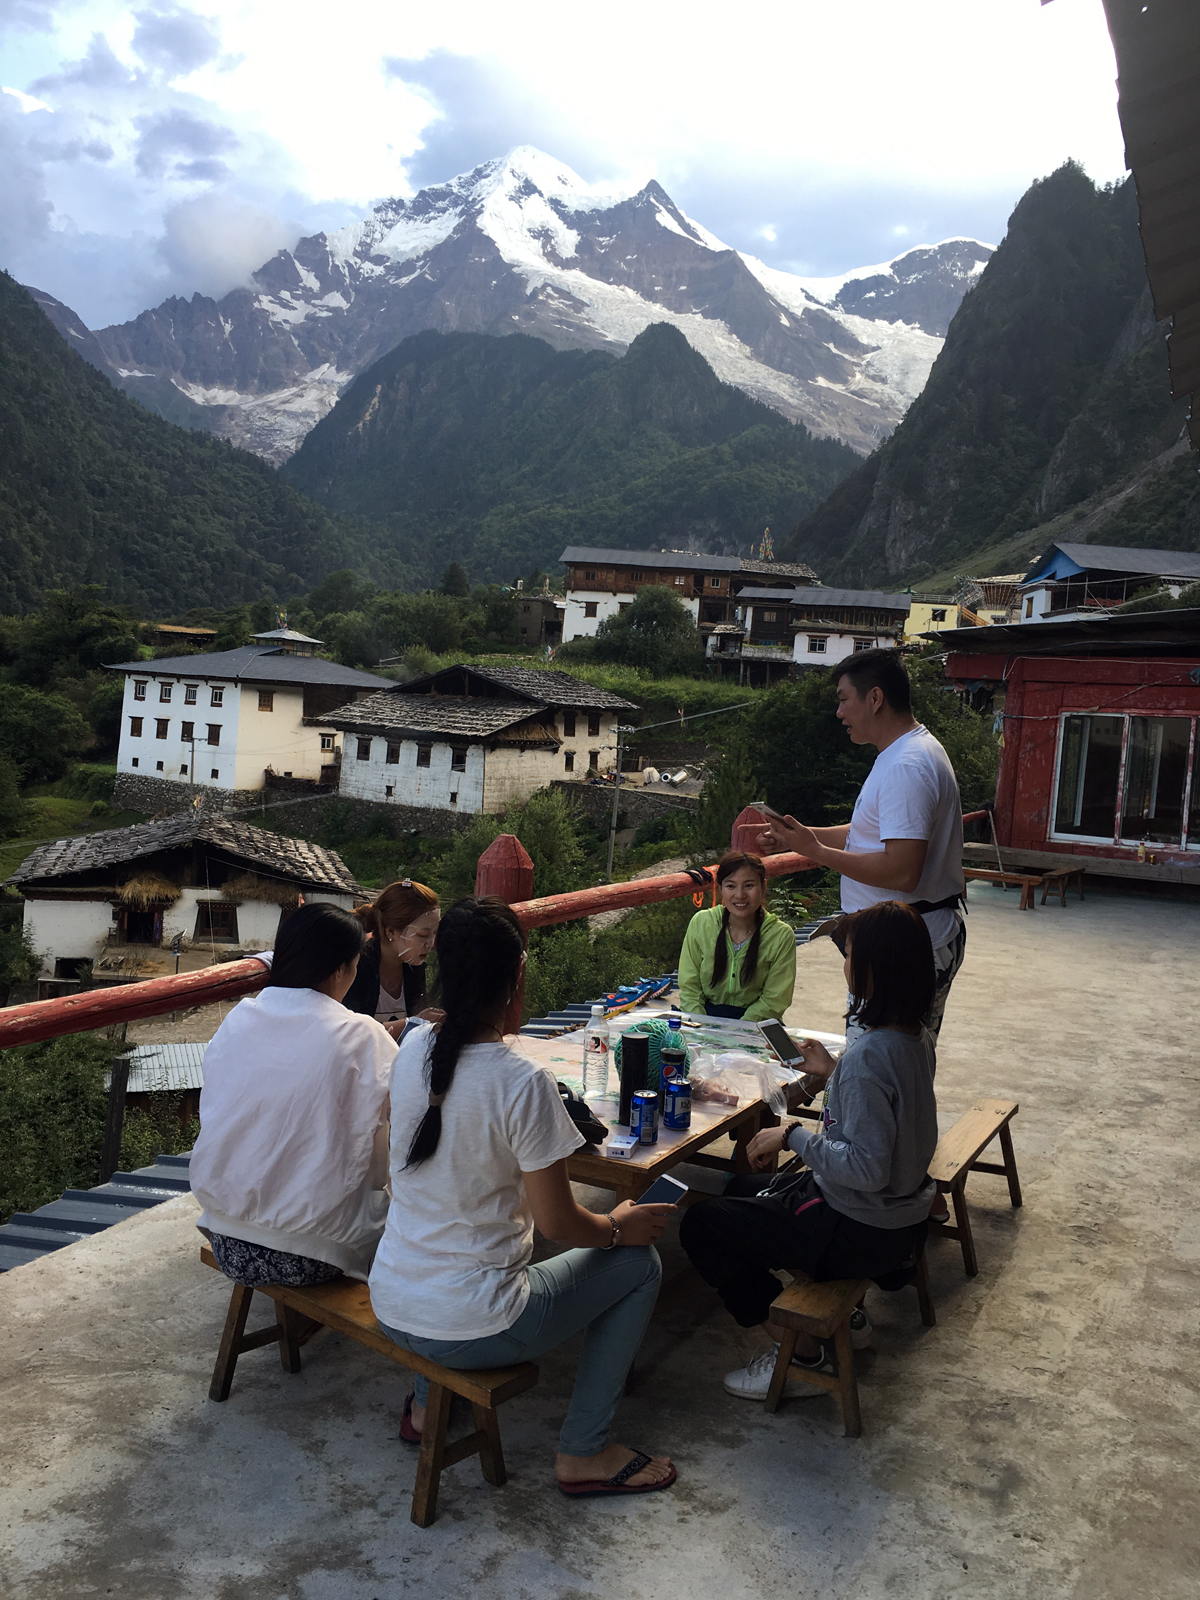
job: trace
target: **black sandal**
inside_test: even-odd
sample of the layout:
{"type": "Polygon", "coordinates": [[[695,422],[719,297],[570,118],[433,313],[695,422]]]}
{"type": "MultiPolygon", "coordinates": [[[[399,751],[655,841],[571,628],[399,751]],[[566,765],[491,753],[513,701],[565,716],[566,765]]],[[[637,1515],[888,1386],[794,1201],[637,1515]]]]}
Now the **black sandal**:
{"type": "Polygon", "coordinates": [[[651,1463],[652,1457],[640,1451],[621,1469],[608,1480],[587,1480],[576,1483],[565,1483],[559,1480],[558,1487],[565,1496],[577,1498],[622,1495],[637,1495],[660,1491],[671,1487],[677,1479],[677,1470],[672,1462],[669,1476],[660,1482],[630,1487],[627,1481],[651,1463]]]}

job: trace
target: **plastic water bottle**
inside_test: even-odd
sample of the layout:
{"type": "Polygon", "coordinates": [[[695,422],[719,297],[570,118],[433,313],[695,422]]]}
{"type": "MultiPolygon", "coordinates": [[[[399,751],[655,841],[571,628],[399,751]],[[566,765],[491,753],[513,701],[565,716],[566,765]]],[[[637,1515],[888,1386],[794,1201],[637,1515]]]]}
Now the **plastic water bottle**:
{"type": "Polygon", "coordinates": [[[583,1096],[586,1101],[605,1097],[608,1091],[610,1032],[602,1004],[593,1004],[590,1020],[585,1028],[583,1070],[583,1096]]]}

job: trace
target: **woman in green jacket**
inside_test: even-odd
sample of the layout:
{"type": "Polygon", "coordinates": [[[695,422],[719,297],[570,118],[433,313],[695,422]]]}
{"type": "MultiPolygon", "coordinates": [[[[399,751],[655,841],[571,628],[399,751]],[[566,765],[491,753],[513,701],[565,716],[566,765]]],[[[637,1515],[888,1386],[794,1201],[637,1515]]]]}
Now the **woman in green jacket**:
{"type": "Polygon", "coordinates": [[[756,854],[736,852],[724,856],[715,873],[722,903],[695,915],[688,926],[679,963],[680,1006],[684,1012],[753,1020],[782,1017],[792,1002],[796,968],[795,936],[792,927],[765,909],[766,875],[761,859],[756,854]]]}

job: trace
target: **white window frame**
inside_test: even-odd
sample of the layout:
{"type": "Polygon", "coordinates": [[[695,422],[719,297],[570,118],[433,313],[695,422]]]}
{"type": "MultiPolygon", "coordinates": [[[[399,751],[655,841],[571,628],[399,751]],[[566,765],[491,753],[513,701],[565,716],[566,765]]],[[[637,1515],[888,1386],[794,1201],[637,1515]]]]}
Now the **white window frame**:
{"type": "Polygon", "coordinates": [[[1190,721],[1188,753],[1182,802],[1180,844],[1155,844],[1155,850],[1178,849],[1200,851],[1200,837],[1194,841],[1190,838],[1188,824],[1192,789],[1196,778],[1195,767],[1200,751],[1197,731],[1200,720],[1195,713],[1137,709],[1132,712],[1071,710],[1060,712],[1054,763],[1054,771],[1046,837],[1048,842],[1106,845],[1136,853],[1138,842],[1122,838],[1121,833],[1131,720],[1135,716],[1152,719],[1177,720],[1181,715],[1190,721]],[[1122,733],[1112,833],[1106,836],[1058,833],[1055,829],[1066,719],[1072,716],[1121,716],[1122,733]]]}

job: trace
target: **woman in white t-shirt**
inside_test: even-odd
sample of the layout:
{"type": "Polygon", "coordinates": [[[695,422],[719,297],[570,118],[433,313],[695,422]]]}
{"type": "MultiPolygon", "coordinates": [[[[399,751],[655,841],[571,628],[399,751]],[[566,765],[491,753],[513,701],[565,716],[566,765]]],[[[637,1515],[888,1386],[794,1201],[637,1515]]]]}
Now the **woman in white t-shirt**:
{"type": "MultiPolygon", "coordinates": [[[[643,1493],[668,1488],[677,1475],[670,1461],[608,1441],[609,1426],[657,1296],[662,1267],[651,1242],[663,1232],[674,1206],[621,1204],[608,1216],[597,1216],[578,1205],[571,1192],[565,1160],[582,1142],[549,1073],[503,1042],[503,1025],[525,960],[523,931],[514,912],[500,899],[460,900],[440,922],[436,944],[446,1020],[437,1034],[429,1024],[408,1029],[392,1072],[391,1207],[369,1282],[374,1311],[386,1333],[402,1347],[453,1369],[489,1368],[533,1359],[586,1329],[572,1401],[562,1427],[555,1471],[560,1490],[572,1497],[643,1493]],[[531,1266],[535,1222],[545,1236],[573,1249],[531,1266]]],[[[405,1408],[400,1437],[419,1443],[429,1383],[418,1376],[405,1408]]]]}
{"type": "Polygon", "coordinates": [[[353,981],[364,942],[362,926],[348,911],[320,902],[300,908],[281,926],[266,987],[238,1003],[217,1031],[205,1051],[200,1133],[190,1163],[190,1186],[204,1210],[197,1224],[208,1234],[220,1269],[243,1286],[319,1284],[345,1274],[365,1280],[387,1211],[388,1084],[396,1043],[378,1022],[345,1009],[341,1001],[353,981]]]}

